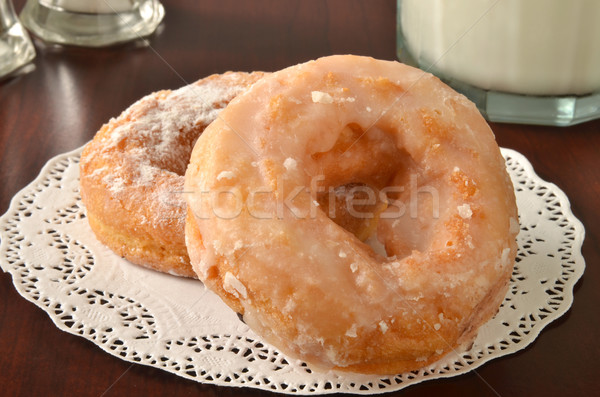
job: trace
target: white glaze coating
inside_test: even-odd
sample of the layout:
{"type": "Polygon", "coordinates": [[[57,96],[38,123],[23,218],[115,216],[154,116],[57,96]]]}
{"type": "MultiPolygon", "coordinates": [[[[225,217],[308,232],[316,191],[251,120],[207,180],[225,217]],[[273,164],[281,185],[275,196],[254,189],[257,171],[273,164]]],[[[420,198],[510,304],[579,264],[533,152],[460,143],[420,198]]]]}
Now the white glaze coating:
{"type": "Polygon", "coordinates": [[[333,56],[280,71],[254,85],[252,89],[236,98],[197,142],[186,175],[187,201],[195,216],[187,219],[186,234],[192,265],[202,256],[202,280],[243,316],[245,322],[274,345],[319,365],[368,372],[405,370],[418,367],[438,358],[436,351],[448,351],[494,313],[504,294],[516,248],[508,220],[516,215],[514,196],[504,163],[490,129],[472,104],[430,75],[401,64],[351,56],[333,56]],[[376,234],[386,250],[384,257],[334,222],[315,203],[315,179],[327,190],[363,182],[377,189],[406,186],[395,195],[396,205],[391,205],[382,214],[376,234]],[[223,289],[224,276],[230,273],[246,287],[248,299],[240,299],[223,289]],[[195,240],[200,233],[204,241],[218,240],[225,248],[240,240],[247,249],[243,252],[225,253],[195,240]],[[206,200],[206,193],[231,189],[230,200],[206,200]],[[457,208],[468,204],[473,216],[460,217],[457,208]],[[230,170],[236,177],[225,181],[218,178],[222,170],[230,170]],[[298,168],[289,171],[284,162],[289,158],[297,160],[298,168]],[[316,91],[328,95],[332,101],[314,100],[316,91]],[[401,205],[406,209],[403,215],[396,215],[401,205]],[[262,217],[254,216],[260,206],[262,217]]]}

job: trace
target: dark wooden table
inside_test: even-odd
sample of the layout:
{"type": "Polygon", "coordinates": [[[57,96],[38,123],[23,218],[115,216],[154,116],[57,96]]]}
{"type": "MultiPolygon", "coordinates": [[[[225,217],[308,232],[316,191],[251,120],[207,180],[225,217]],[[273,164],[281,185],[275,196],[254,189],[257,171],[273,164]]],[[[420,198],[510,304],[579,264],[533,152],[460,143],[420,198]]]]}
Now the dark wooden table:
{"type": "MultiPolygon", "coordinates": [[[[284,1],[182,0],[164,2],[166,15],[161,31],[150,39],[150,47],[139,48],[129,45],[105,49],[55,48],[36,43],[38,53],[34,72],[0,83],[0,214],[5,212],[12,196],[32,180],[48,159],[60,153],[72,150],[87,142],[104,122],[144,95],[163,88],[175,88],[209,74],[231,70],[273,70],[328,54],[351,53],[395,60],[395,0],[284,1]]],[[[492,125],[500,145],[518,150],[528,158],[541,177],[558,185],[570,198],[574,214],[585,224],[587,236],[582,250],[587,264],[586,272],[576,287],[574,305],[568,313],[545,329],[534,343],[523,351],[486,364],[473,373],[445,380],[428,381],[393,395],[513,395],[534,396],[597,395],[600,385],[597,367],[600,354],[598,305],[600,301],[600,170],[600,124],[599,120],[568,128],[557,128],[501,124],[492,125]]],[[[199,384],[156,369],[128,363],[109,355],[88,341],[58,330],[45,313],[18,295],[8,274],[0,273],[0,395],[77,395],[94,396],[141,395],[272,395],[267,392],[199,384]]],[[[20,10],[24,2],[15,0],[15,9],[20,10]]]]}

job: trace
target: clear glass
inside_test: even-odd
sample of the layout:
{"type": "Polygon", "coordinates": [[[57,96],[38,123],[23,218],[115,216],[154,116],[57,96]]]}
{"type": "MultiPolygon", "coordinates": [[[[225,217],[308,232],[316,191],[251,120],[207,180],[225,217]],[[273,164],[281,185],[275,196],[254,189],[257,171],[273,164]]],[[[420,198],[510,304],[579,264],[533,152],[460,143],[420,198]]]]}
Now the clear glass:
{"type": "Polygon", "coordinates": [[[14,72],[34,59],[35,55],[35,51],[31,41],[19,22],[16,16],[11,0],[0,0],[0,78],[8,75],[14,72]]]}
{"type": "Polygon", "coordinates": [[[164,8],[158,0],[28,0],[20,16],[23,23],[34,35],[47,42],[90,47],[102,47],[143,38],[153,33],[158,27],[164,16],[164,8]]]}
{"type": "Polygon", "coordinates": [[[397,54],[401,61],[433,73],[473,101],[488,120],[530,124],[568,126],[600,117],[600,5],[600,1],[594,0],[472,0],[397,0],[397,54]]]}

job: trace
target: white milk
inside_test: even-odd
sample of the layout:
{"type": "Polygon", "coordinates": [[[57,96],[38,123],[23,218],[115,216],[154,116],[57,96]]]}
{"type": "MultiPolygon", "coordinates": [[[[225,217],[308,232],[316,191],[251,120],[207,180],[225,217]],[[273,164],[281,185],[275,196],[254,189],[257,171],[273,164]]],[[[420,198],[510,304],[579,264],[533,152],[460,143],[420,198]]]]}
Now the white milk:
{"type": "Polygon", "coordinates": [[[402,33],[407,49],[425,70],[433,63],[433,69],[448,77],[485,89],[535,95],[545,95],[586,94],[600,90],[600,0],[398,0],[402,33]]]}

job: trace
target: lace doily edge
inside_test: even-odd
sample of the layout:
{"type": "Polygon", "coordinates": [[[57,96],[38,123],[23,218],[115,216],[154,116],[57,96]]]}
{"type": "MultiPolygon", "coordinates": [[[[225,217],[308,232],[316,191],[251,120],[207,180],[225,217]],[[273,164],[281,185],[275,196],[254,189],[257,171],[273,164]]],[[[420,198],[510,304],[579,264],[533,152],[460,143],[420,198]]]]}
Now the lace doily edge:
{"type": "MultiPolygon", "coordinates": [[[[565,286],[569,293],[565,293],[565,300],[559,308],[538,322],[539,327],[534,327],[528,337],[523,339],[521,344],[512,345],[495,355],[483,357],[472,364],[466,365],[461,369],[446,373],[437,373],[433,378],[425,377],[416,377],[402,383],[402,387],[380,390],[373,389],[365,390],[343,389],[319,390],[318,394],[327,394],[345,392],[359,395],[370,394],[379,394],[399,390],[405,387],[423,382],[431,379],[450,378],[470,372],[490,361],[522,350],[532,343],[546,326],[566,313],[572,306],[574,299],[574,287],[582,276],[585,269],[585,262],[581,250],[585,236],[585,229],[583,223],[574,216],[569,199],[563,191],[558,186],[539,177],[526,157],[513,149],[501,148],[503,156],[516,158],[518,163],[523,167],[528,175],[538,183],[552,191],[556,196],[565,215],[572,223],[575,230],[574,235],[572,258],[575,264],[575,271],[569,279],[565,286]]],[[[8,217],[17,211],[18,204],[23,196],[46,177],[48,173],[58,162],[79,156],[85,145],[71,151],[56,155],[47,161],[38,174],[33,180],[12,197],[7,211],[0,218],[0,226],[5,225],[8,217]]],[[[21,296],[46,312],[56,327],[62,331],[88,339],[65,325],[59,318],[52,315],[42,301],[35,300],[15,282],[14,274],[8,263],[4,259],[6,255],[7,243],[4,238],[0,242],[0,268],[6,273],[10,273],[14,285],[17,291],[21,296]]],[[[208,384],[231,387],[247,387],[265,390],[265,388],[251,384],[240,385],[216,379],[208,384]]],[[[199,380],[167,367],[161,369],[181,377],[198,382],[199,380]]],[[[124,361],[156,368],[157,367],[144,362],[140,362],[124,357],[117,357],[124,361]]],[[[93,342],[104,351],[114,356],[108,345],[93,342]]],[[[316,394],[312,390],[297,390],[292,394],[299,395],[316,394]]],[[[385,379],[389,376],[374,376],[373,379],[385,379]]],[[[273,391],[286,393],[285,390],[274,389],[273,391]]]]}

